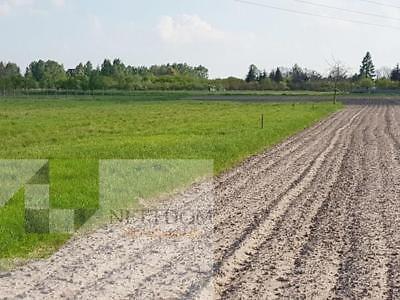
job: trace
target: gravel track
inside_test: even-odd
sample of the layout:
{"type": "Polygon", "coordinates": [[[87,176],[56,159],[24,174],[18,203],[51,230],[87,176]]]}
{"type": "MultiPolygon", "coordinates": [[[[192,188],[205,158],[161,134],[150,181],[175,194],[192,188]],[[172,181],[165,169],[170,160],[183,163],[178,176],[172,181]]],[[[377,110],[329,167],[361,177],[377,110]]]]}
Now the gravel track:
{"type": "Polygon", "coordinates": [[[125,232],[138,225],[133,221],[110,225],[87,235],[76,237],[49,259],[31,263],[10,273],[0,273],[0,298],[54,299],[58,298],[81,299],[173,299],[177,298],[260,299],[400,299],[400,155],[400,106],[382,103],[350,106],[266,152],[248,159],[236,168],[218,177],[212,185],[208,182],[199,183],[171,199],[162,202],[165,207],[181,210],[206,207],[211,191],[214,198],[214,218],[212,224],[204,224],[205,231],[209,233],[210,244],[204,240],[188,239],[131,238],[125,232]],[[212,267],[214,276],[209,276],[212,267]]]}

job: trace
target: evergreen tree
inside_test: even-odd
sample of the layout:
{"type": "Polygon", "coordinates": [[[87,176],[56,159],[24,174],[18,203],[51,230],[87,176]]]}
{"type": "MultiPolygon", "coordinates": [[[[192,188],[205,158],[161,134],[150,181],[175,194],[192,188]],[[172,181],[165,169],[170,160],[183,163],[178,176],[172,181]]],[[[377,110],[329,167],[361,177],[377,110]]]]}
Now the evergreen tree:
{"type": "Polygon", "coordinates": [[[272,70],[269,75],[270,80],[274,81],[275,79],[275,70],[272,70]]]}
{"type": "Polygon", "coordinates": [[[282,72],[281,73],[279,66],[274,74],[274,78],[272,79],[276,82],[281,82],[283,81],[283,77],[282,72]]]}
{"type": "Polygon", "coordinates": [[[260,72],[258,68],[253,64],[249,66],[249,71],[246,77],[246,82],[253,82],[258,80],[260,75],[260,72]]]}
{"type": "Polygon", "coordinates": [[[111,76],[113,73],[113,65],[109,59],[105,59],[101,67],[101,75],[106,76],[111,76]]]}
{"type": "Polygon", "coordinates": [[[89,61],[85,64],[84,68],[84,72],[86,76],[90,76],[93,70],[93,66],[91,62],[89,61]]]}
{"type": "Polygon", "coordinates": [[[360,68],[360,78],[368,78],[372,79],[376,76],[375,71],[375,66],[374,66],[370,52],[367,52],[363,60],[362,59],[362,64],[360,68]]]}
{"type": "Polygon", "coordinates": [[[290,73],[292,82],[297,83],[302,83],[308,80],[309,79],[306,72],[302,69],[299,65],[295,64],[292,69],[290,73]]]}
{"type": "Polygon", "coordinates": [[[398,81],[400,85],[400,67],[398,63],[395,68],[392,70],[391,75],[391,80],[394,81],[398,81]]]}
{"type": "Polygon", "coordinates": [[[126,69],[125,65],[124,65],[120,59],[114,59],[112,66],[112,74],[114,77],[117,76],[121,76],[125,73],[126,69]]]}

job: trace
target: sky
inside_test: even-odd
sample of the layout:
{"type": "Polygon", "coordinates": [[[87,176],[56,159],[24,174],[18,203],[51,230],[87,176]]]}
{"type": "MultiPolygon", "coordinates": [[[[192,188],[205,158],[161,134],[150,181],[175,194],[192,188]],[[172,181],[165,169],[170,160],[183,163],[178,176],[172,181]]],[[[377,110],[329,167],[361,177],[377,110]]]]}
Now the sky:
{"type": "Polygon", "coordinates": [[[361,0],[254,0],[254,2],[286,9],[362,22],[372,23],[390,27],[381,27],[293,13],[231,0],[57,0],[0,0],[0,61],[15,61],[23,70],[32,60],[47,59],[56,60],[64,64],[65,68],[71,68],[90,59],[97,66],[106,58],[119,58],[129,65],[148,65],[172,62],[186,62],[192,65],[204,65],[209,69],[211,78],[233,76],[244,77],[250,64],[255,64],[261,69],[269,70],[278,66],[291,66],[296,63],[309,69],[313,69],[325,74],[334,60],[342,62],[353,73],[357,72],[365,52],[370,51],[377,67],[393,66],[400,61],[400,0],[374,0],[394,7],[378,5],[361,0]],[[369,16],[314,6],[304,2],[311,2],[384,16],[384,18],[369,16]]]}

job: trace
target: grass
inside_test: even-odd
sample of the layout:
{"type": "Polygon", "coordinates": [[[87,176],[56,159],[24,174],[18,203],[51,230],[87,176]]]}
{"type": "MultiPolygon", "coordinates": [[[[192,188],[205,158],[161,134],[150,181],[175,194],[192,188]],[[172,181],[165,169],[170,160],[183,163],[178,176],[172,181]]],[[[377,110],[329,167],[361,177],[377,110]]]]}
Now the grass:
{"type": "MultiPolygon", "coordinates": [[[[0,99],[0,134],[1,140],[0,159],[49,159],[49,166],[42,177],[32,179],[34,184],[50,184],[50,208],[75,209],[74,219],[76,224],[82,224],[98,206],[99,183],[98,178],[99,159],[214,159],[214,174],[222,172],[240,162],[245,158],[277,143],[289,136],[307,127],[341,107],[326,103],[312,104],[277,104],[172,100],[175,94],[160,94],[158,99],[154,100],[154,95],[142,93],[140,98],[110,97],[55,99],[0,99]],[[265,114],[265,129],[260,128],[260,114],[265,114]]],[[[24,189],[22,188],[4,207],[0,208],[0,258],[22,258],[47,255],[64,243],[70,236],[65,234],[27,233],[25,229],[25,215],[29,213],[24,206],[24,189]]],[[[48,212],[43,211],[40,217],[44,219],[48,218],[48,212]]]]}

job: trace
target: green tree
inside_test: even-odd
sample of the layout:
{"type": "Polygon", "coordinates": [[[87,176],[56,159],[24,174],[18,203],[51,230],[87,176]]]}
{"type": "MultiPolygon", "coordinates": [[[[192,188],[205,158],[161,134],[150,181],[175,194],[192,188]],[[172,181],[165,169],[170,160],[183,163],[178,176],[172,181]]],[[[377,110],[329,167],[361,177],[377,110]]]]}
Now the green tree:
{"type": "Polygon", "coordinates": [[[27,69],[27,71],[25,77],[30,76],[40,85],[42,85],[44,82],[45,66],[45,62],[42,60],[38,60],[40,61],[35,61],[31,63],[27,69]]]}
{"type": "Polygon", "coordinates": [[[395,83],[389,79],[383,78],[379,79],[378,78],[375,82],[377,88],[384,89],[388,89],[395,88],[395,83]]]}
{"type": "Polygon", "coordinates": [[[63,84],[63,88],[72,89],[84,90],[88,90],[89,88],[89,83],[90,73],[88,76],[87,73],[86,65],[84,66],[81,62],[75,69],[71,69],[67,71],[67,79],[63,84]]]}
{"type": "Polygon", "coordinates": [[[258,79],[258,81],[261,81],[259,82],[266,80],[268,76],[267,77],[267,73],[265,69],[264,71],[260,72],[258,79]]]}
{"type": "Polygon", "coordinates": [[[93,72],[93,66],[91,62],[89,61],[85,64],[84,68],[84,72],[86,76],[90,77],[92,72],[93,72]]]}
{"type": "Polygon", "coordinates": [[[290,74],[290,80],[289,85],[290,83],[290,88],[294,90],[299,89],[306,89],[306,83],[309,79],[306,71],[303,70],[299,65],[295,64],[292,68],[289,74],[290,74]]]}
{"type": "Polygon", "coordinates": [[[33,89],[38,88],[38,83],[34,77],[31,71],[28,66],[28,68],[26,68],[26,71],[24,77],[24,88],[29,89],[33,89]]]}
{"type": "Polygon", "coordinates": [[[250,65],[248,73],[246,77],[246,82],[248,82],[248,83],[257,81],[259,79],[260,73],[259,69],[253,64],[251,65],[250,65]]]}
{"type": "Polygon", "coordinates": [[[359,81],[359,85],[361,88],[370,89],[374,86],[374,81],[370,78],[365,77],[363,78],[359,81]]]}
{"type": "Polygon", "coordinates": [[[8,62],[9,63],[5,64],[2,62],[0,62],[0,88],[4,90],[6,90],[15,89],[23,86],[23,82],[19,67],[14,63],[8,62]]]}
{"type": "Polygon", "coordinates": [[[45,84],[44,86],[47,88],[58,88],[62,87],[63,83],[67,78],[66,73],[63,66],[55,61],[49,60],[45,63],[44,75],[43,80],[45,84]]]}
{"type": "Polygon", "coordinates": [[[120,77],[124,75],[125,75],[126,68],[125,66],[120,59],[115,59],[113,62],[112,69],[112,73],[111,75],[115,77],[120,77]]]}
{"type": "Polygon", "coordinates": [[[391,71],[391,78],[389,78],[393,81],[397,82],[399,87],[400,85],[400,67],[398,63],[395,68],[391,71]]]}
{"type": "Polygon", "coordinates": [[[89,89],[93,90],[97,90],[104,89],[102,78],[101,71],[98,67],[96,70],[93,70],[89,79],[89,89]]]}
{"type": "Polygon", "coordinates": [[[105,59],[101,67],[101,75],[106,76],[111,76],[113,73],[113,65],[109,59],[105,59]]]}
{"type": "Polygon", "coordinates": [[[372,60],[372,56],[371,55],[368,51],[362,61],[362,63],[360,69],[360,78],[367,78],[374,79],[376,75],[375,71],[375,67],[372,60]]]}
{"type": "Polygon", "coordinates": [[[20,70],[18,66],[14,63],[9,62],[4,66],[4,64],[3,63],[4,68],[3,69],[2,75],[1,73],[0,76],[9,77],[16,77],[20,76],[20,70]]]}
{"type": "Polygon", "coordinates": [[[198,77],[204,79],[208,79],[209,75],[208,76],[209,70],[207,68],[201,65],[194,68],[194,74],[198,77]]]}
{"type": "Polygon", "coordinates": [[[31,81],[32,79],[37,82],[37,85],[42,88],[57,88],[62,87],[67,78],[66,73],[63,66],[55,61],[49,60],[45,62],[42,60],[38,60],[40,61],[35,61],[30,64],[26,71],[25,75],[25,79],[31,81]]]}
{"type": "Polygon", "coordinates": [[[283,81],[283,76],[281,71],[279,67],[278,67],[275,72],[274,75],[273,81],[274,80],[275,82],[279,82],[278,83],[283,81]]]}

